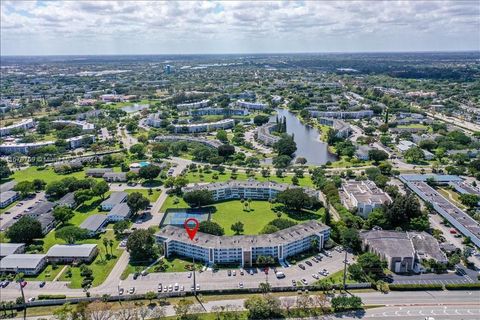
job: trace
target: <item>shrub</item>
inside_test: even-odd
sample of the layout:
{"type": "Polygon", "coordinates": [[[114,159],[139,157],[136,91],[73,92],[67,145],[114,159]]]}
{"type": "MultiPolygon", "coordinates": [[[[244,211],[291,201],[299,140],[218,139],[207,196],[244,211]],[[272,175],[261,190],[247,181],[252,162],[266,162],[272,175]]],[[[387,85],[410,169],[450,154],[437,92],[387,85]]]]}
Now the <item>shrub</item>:
{"type": "Polygon", "coordinates": [[[42,294],[38,296],[38,300],[47,300],[62,299],[66,299],[66,295],[58,294],[57,295],[51,294],[50,295],[46,294],[42,294]]]}
{"type": "Polygon", "coordinates": [[[419,290],[417,291],[424,290],[443,290],[443,285],[441,284],[390,284],[389,287],[391,291],[414,291],[419,290]]]}
{"type": "Polygon", "coordinates": [[[480,283],[464,283],[460,284],[447,284],[445,285],[445,289],[450,290],[472,290],[472,289],[476,290],[480,290],[480,283]]]}

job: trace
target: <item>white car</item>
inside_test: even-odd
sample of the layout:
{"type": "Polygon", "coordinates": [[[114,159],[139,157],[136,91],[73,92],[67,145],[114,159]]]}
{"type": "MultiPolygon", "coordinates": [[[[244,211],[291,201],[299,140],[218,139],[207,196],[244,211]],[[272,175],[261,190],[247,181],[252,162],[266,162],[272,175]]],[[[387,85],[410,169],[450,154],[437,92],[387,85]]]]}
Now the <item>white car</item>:
{"type": "Polygon", "coordinates": [[[243,288],[244,286],[242,282],[239,283],[239,288],[243,288]]]}
{"type": "Polygon", "coordinates": [[[131,287],[129,290],[129,294],[134,294],[135,292],[135,287],[131,287]]]}
{"type": "Polygon", "coordinates": [[[301,281],[304,285],[308,285],[308,281],[304,278],[302,279],[301,280],[301,281]]]}
{"type": "Polygon", "coordinates": [[[316,279],[319,279],[319,276],[316,274],[312,274],[312,277],[316,279]]]}
{"type": "Polygon", "coordinates": [[[177,291],[179,290],[179,285],[180,284],[176,283],[174,285],[174,290],[177,291]]]}

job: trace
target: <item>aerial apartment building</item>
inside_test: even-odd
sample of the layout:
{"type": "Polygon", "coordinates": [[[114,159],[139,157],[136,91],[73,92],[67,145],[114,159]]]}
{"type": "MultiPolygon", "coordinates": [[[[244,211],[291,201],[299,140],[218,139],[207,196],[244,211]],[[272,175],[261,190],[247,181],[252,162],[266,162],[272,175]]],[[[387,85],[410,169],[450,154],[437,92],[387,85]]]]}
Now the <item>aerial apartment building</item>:
{"type": "Polygon", "coordinates": [[[203,108],[208,107],[209,103],[210,105],[210,100],[206,99],[208,100],[204,100],[196,102],[190,103],[178,104],[177,107],[178,110],[185,110],[203,108]]]}
{"type": "Polygon", "coordinates": [[[349,111],[325,111],[313,110],[309,110],[311,116],[314,117],[326,118],[349,119],[371,118],[375,113],[371,110],[349,111]]]}
{"type": "Polygon", "coordinates": [[[157,242],[164,246],[164,252],[167,257],[175,255],[192,258],[208,264],[232,264],[246,266],[252,266],[260,256],[269,256],[279,261],[283,261],[289,257],[311,249],[315,245],[319,250],[323,248],[330,235],[330,228],[320,222],[314,220],[296,225],[271,234],[248,236],[249,235],[235,236],[218,236],[207,234],[202,232],[198,232],[192,242],[182,227],[169,225],[162,228],[156,235],[157,242]]]}
{"type": "MultiPolygon", "coordinates": [[[[220,201],[234,199],[244,199],[263,200],[274,199],[278,193],[286,190],[290,188],[301,188],[293,185],[271,182],[260,182],[253,180],[243,181],[229,180],[231,181],[213,183],[202,185],[195,185],[191,187],[184,187],[182,192],[190,192],[196,190],[207,190],[211,191],[214,201],[220,201]]],[[[318,199],[319,194],[317,190],[306,188],[302,188],[308,195],[317,199],[318,199]]]]}
{"type": "Polygon", "coordinates": [[[268,106],[267,104],[258,102],[249,102],[241,100],[239,100],[236,102],[236,106],[241,108],[245,108],[251,110],[263,110],[267,108],[268,106]]]}
{"type": "Polygon", "coordinates": [[[346,138],[350,136],[352,130],[349,124],[341,120],[328,118],[319,118],[318,120],[320,124],[328,126],[333,128],[336,132],[336,137],[341,138],[346,138]]]}
{"type": "Polygon", "coordinates": [[[257,128],[256,133],[256,139],[261,142],[265,145],[269,146],[273,146],[274,144],[280,140],[280,137],[272,134],[272,132],[276,129],[277,125],[276,123],[270,122],[272,123],[267,123],[257,128]]]}
{"type": "Polygon", "coordinates": [[[56,120],[52,121],[53,124],[68,125],[72,125],[76,126],[80,128],[84,131],[90,131],[94,130],[94,124],[89,123],[84,121],[72,120],[56,120]]]}
{"type": "Polygon", "coordinates": [[[374,182],[369,180],[364,181],[344,181],[342,184],[342,191],[340,194],[343,204],[349,209],[357,208],[358,214],[366,218],[370,212],[372,212],[375,208],[380,207],[386,204],[390,204],[392,200],[388,194],[376,186],[374,182]]]}
{"type": "MultiPolygon", "coordinates": [[[[14,153],[18,153],[27,154],[31,150],[32,150],[47,146],[54,145],[56,141],[38,141],[40,142],[24,143],[19,143],[11,142],[0,144],[0,154],[4,154],[6,155],[14,153]]],[[[95,140],[95,137],[92,135],[85,135],[71,138],[64,140],[67,142],[70,149],[75,149],[95,140]]]]}
{"type": "Polygon", "coordinates": [[[221,129],[229,129],[234,127],[235,123],[234,119],[225,119],[216,122],[200,123],[183,124],[179,125],[180,124],[173,125],[175,133],[189,133],[206,132],[213,131],[221,129]]]}
{"type": "Polygon", "coordinates": [[[7,136],[11,134],[12,130],[19,129],[27,130],[34,127],[36,122],[32,119],[26,119],[17,123],[4,127],[0,127],[0,136],[7,136]]]}

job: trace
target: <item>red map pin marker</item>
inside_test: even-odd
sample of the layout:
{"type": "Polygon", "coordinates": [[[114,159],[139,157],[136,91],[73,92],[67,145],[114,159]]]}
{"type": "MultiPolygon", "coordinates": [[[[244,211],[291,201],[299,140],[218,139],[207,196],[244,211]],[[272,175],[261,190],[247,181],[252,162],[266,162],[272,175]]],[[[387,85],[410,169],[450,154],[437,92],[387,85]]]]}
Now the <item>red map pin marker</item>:
{"type": "Polygon", "coordinates": [[[190,218],[184,221],[184,227],[188,234],[190,239],[193,240],[197,232],[199,227],[199,223],[197,219],[193,218],[190,218]],[[194,224],[193,226],[191,225],[194,224]]]}

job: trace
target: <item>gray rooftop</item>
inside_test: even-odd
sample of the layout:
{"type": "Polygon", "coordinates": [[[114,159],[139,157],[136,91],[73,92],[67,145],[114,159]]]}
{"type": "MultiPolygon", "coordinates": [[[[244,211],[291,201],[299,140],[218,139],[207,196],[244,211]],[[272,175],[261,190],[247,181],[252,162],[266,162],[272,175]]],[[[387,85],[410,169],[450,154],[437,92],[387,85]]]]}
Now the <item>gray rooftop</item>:
{"type": "Polygon", "coordinates": [[[14,197],[16,197],[18,193],[14,191],[7,191],[3,192],[0,192],[0,202],[2,202],[14,197]]]}
{"type": "Polygon", "coordinates": [[[89,257],[92,252],[98,246],[95,244],[91,244],[69,245],[64,245],[56,244],[49,249],[47,253],[47,257],[74,257],[85,258],[89,257]]]}
{"type": "Polygon", "coordinates": [[[440,182],[449,182],[458,181],[462,181],[464,180],[460,177],[455,175],[448,175],[428,174],[403,174],[399,176],[407,181],[411,182],[416,181],[421,181],[425,182],[429,178],[433,178],[435,181],[440,182]]]}
{"type": "Polygon", "coordinates": [[[28,214],[28,215],[33,216],[38,216],[43,215],[49,212],[53,209],[54,205],[54,203],[49,201],[44,201],[46,202],[41,202],[35,205],[28,214]]]}
{"type": "Polygon", "coordinates": [[[99,230],[104,224],[107,219],[106,215],[99,214],[95,214],[90,216],[80,225],[80,228],[95,232],[99,230]]]}
{"type": "Polygon", "coordinates": [[[112,192],[109,198],[105,200],[101,203],[102,207],[104,205],[115,205],[120,203],[124,201],[128,195],[126,192],[112,192]]]}
{"type": "Polygon", "coordinates": [[[127,179],[126,178],[127,173],[125,172],[107,172],[103,175],[103,179],[104,178],[119,177],[127,179]]]}
{"type": "Polygon", "coordinates": [[[71,192],[65,195],[56,202],[57,205],[62,206],[70,206],[74,204],[75,204],[74,194],[75,193],[71,192]]]}
{"type": "Polygon", "coordinates": [[[107,217],[113,216],[113,215],[122,217],[127,218],[130,213],[130,209],[127,203],[122,203],[115,205],[112,209],[108,214],[107,217]]]}
{"type": "Polygon", "coordinates": [[[6,182],[0,185],[0,193],[2,193],[13,189],[17,183],[15,180],[10,180],[12,181],[6,182]]]}
{"type": "Polygon", "coordinates": [[[24,243],[0,243],[0,256],[6,256],[12,254],[19,248],[25,245],[24,243]]]}
{"type": "Polygon", "coordinates": [[[47,256],[44,254],[10,254],[3,258],[0,262],[0,269],[10,269],[14,268],[31,269],[35,269],[41,262],[47,256]]]}
{"type": "Polygon", "coordinates": [[[397,231],[373,230],[361,232],[361,238],[372,248],[391,257],[403,257],[416,255],[418,259],[423,260],[433,259],[440,262],[447,262],[447,259],[445,255],[441,250],[438,241],[431,235],[425,232],[409,232],[397,231]]]}
{"type": "Polygon", "coordinates": [[[113,169],[111,168],[89,168],[91,169],[87,169],[86,172],[87,174],[92,173],[100,173],[113,172],[113,169]]]}
{"type": "Polygon", "coordinates": [[[415,251],[412,243],[408,237],[407,232],[402,232],[382,230],[374,230],[370,231],[365,231],[360,233],[361,237],[368,246],[376,251],[391,257],[414,257],[415,251]]]}
{"type": "MultiPolygon", "coordinates": [[[[225,236],[216,236],[201,232],[197,232],[196,236],[193,242],[196,245],[209,248],[243,248],[248,251],[253,247],[265,247],[286,244],[303,239],[311,235],[315,235],[331,228],[315,220],[311,220],[271,234],[257,235],[225,236]]],[[[192,243],[183,227],[178,227],[169,225],[162,228],[155,236],[162,238],[166,241],[170,240],[183,242],[192,243]]]]}

